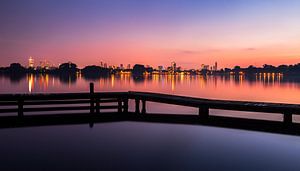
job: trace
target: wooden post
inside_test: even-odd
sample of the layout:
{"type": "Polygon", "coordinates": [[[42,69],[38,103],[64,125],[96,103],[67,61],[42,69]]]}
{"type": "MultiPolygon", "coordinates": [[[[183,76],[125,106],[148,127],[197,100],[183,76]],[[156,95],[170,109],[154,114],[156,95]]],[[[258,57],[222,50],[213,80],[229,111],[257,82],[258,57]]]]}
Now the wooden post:
{"type": "Polygon", "coordinates": [[[119,97],[118,102],[118,113],[122,113],[122,101],[119,97]]]}
{"type": "Polygon", "coordinates": [[[99,114],[100,112],[100,98],[96,98],[96,113],[99,114]]]}
{"type": "Polygon", "coordinates": [[[124,106],[123,113],[128,113],[128,98],[126,98],[123,100],[124,106]]]}
{"type": "Polygon", "coordinates": [[[139,99],[135,99],[135,106],[136,110],[135,108],[135,113],[138,114],[140,113],[140,100],[139,99]]]}
{"type": "Polygon", "coordinates": [[[142,114],[146,114],[146,100],[142,100],[142,114]]]}
{"type": "Polygon", "coordinates": [[[283,122],[286,124],[291,124],[292,122],[292,114],[288,112],[287,112],[283,114],[283,122]]]}
{"type": "Polygon", "coordinates": [[[207,107],[199,107],[199,115],[201,119],[208,119],[209,115],[209,108],[207,107]]]}
{"type": "Polygon", "coordinates": [[[90,113],[94,113],[94,83],[90,83],[90,113]]]}
{"type": "Polygon", "coordinates": [[[23,105],[24,101],[20,96],[20,99],[18,101],[18,117],[23,117],[24,116],[23,109],[23,105]]]}

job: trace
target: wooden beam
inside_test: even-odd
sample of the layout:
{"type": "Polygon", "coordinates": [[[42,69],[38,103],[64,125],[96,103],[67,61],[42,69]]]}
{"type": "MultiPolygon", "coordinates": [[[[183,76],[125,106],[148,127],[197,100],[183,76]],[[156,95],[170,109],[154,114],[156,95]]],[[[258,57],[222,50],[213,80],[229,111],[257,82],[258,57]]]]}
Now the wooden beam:
{"type": "Polygon", "coordinates": [[[124,98],[126,99],[123,99],[124,106],[123,113],[128,113],[128,98],[124,98]]]}
{"type": "Polygon", "coordinates": [[[142,114],[146,114],[146,100],[144,98],[142,101],[142,114]]]}
{"type": "Polygon", "coordinates": [[[98,98],[96,98],[96,113],[99,114],[100,112],[100,99],[98,98]]]}
{"type": "Polygon", "coordinates": [[[23,105],[24,101],[21,97],[18,101],[18,115],[19,117],[23,117],[24,115],[24,110],[23,105]]]}
{"type": "Polygon", "coordinates": [[[122,104],[122,99],[118,99],[118,113],[122,113],[122,107],[123,109],[122,104]]]}
{"type": "Polygon", "coordinates": [[[199,107],[199,115],[201,119],[207,119],[209,116],[209,108],[204,106],[200,106],[202,107],[199,107]]]}
{"type": "Polygon", "coordinates": [[[138,114],[140,113],[140,100],[139,99],[135,99],[135,113],[138,114]]]}
{"type": "Polygon", "coordinates": [[[94,113],[94,83],[90,83],[90,113],[94,113]]]}
{"type": "Polygon", "coordinates": [[[287,112],[288,113],[284,113],[283,116],[283,122],[286,124],[290,124],[294,121],[292,121],[292,117],[293,115],[292,114],[287,112]]]}

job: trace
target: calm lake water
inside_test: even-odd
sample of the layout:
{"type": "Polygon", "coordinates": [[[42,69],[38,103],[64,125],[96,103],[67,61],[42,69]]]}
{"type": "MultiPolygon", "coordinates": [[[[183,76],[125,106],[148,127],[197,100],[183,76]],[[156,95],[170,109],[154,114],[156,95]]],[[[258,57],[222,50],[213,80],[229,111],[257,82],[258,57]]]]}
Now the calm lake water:
{"type": "MultiPolygon", "coordinates": [[[[246,101],[276,102],[285,103],[291,103],[300,104],[300,79],[296,77],[286,77],[276,74],[262,74],[249,78],[242,76],[211,76],[189,75],[148,75],[141,79],[133,79],[129,74],[113,75],[109,77],[88,79],[80,75],[72,77],[60,77],[49,75],[37,75],[29,74],[22,77],[8,76],[0,76],[0,80],[1,84],[0,93],[37,93],[70,92],[89,92],[89,82],[95,83],[95,91],[139,91],[154,92],[197,97],[201,98],[218,99],[246,101]]],[[[198,109],[194,108],[168,105],[151,103],[147,103],[147,112],[158,113],[169,113],[192,114],[197,114],[198,109]]],[[[282,120],[282,115],[267,115],[259,113],[229,111],[211,110],[210,113],[214,115],[225,115],[237,117],[241,117],[277,120],[282,120]]],[[[294,117],[294,121],[300,121],[300,118],[294,117]]]]}
{"type": "Polygon", "coordinates": [[[103,78],[87,79],[80,75],[73,77],[57,77],[49,75],[32,75],[30,74],[20,78],[5,76],[0,76],[0,82],[1,84],[0,93],[40,93],[63,92],[80,92],[89,91],[89,82],[95,82],[95,91],[138,91],[157,92],[171,94],[191,96],[204,98],[217,99],[245,100],[252,101],[280,102],[291,103],[300,103],[300,78],[286,78],[282,75],[268,74],[263,74],[248,78],[244,76],[211,76],[189,75],[159,75],[145,76],[145,78],[139,79],[134,79],[129,75],[124,74],[120,75],[111,75],[113,76],[103,78]]]}
{"type": "MultiPolygon", "coordinates": [[[[92,129],[88,125],[57,126],[7,129],[0,129],[0,151],[4,154],[0,156],[0,170],[246,170],[300,170],[300,137],[249,131],[200,126],[173,124],[142,123],[136,122],[96,123],[92,129]]],[[[106,78],[92,79],[88,80],[80,75],[72,78],[61,78],[48,75],[29,75],[19,78],[0,76],[0,93],[30,93],[73,92],[88,92],[89,82],[95,82],[95,91],[139,91],[156,92],[213,99],[222,99],[256,101],[292,103],[300,103],[300,84],[297,78],[286,78],[281,75],[263,74],[253,78],[247,78],[243,76],[210,76],[206,77],[200,76],[188,76],[180,75],[176,76],[158,75],[148,76],[143,79],[135,80],[129,75],[117,75],[106,78]]],[[[147,111],[163,113],[179,113],[196,114],[198,109],[151,103],[147,103],[147,111]]],[[[267,115],[255,113],[211,110],[213,115],[226,115],[234,117],[250,117],[275,120],[282,120],[282,115],[267,115]]]]}

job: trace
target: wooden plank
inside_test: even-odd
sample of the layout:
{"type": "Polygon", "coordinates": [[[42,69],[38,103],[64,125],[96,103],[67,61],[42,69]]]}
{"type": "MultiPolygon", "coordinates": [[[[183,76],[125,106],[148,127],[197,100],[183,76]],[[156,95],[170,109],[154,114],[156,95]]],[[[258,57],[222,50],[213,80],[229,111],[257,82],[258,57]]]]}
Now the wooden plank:
{"type": "Polygon", "coordinates": [[[67,106],[69,107],[48,107],[32,108],[24,108],[23,111],[26,112],[32,112],[47,111],[66,111],[70,110],[68,111],[75,110],[73,111],[80,110],[89,110],[90,108],[90,106],[77,106],[71,107],[67,106]]]}
{"type": "Polygon", "coordinates": [[[118,99],[100,99],[100,103],[111,103],[118,102],[118,99]]]}
{"type": "Polygon", "coordinates": [[[17,101],[2,101],[1,103],[0,101],[0,106],[17,106],[17,101]]]}
{"type": "Polygon", "coordinates": [[[100,109],[118,109],[120,107],[117,105],[113,105],[109,106],[100,106],[100,109]]]}
{"type": "MultiPolygon", "coordinates": [[[[90,97],[90,93],[53,93],[49,94],[45,93],[46,94],[1,94],[0,97],[0,101],[13,101],[20,98],[22,96],[25,101],[28,100],[59,100],[78,99],[89,99],[90,97]]],[[[124,97],[128,95],[128,92],[102,92],[98,93],[94,93],[95,97],[108,98],[115,98],[124,97]]]]}
{"type": "Polygon", "coordinates": [[[0,109],[0,113],[17,113],[18,111],[18,109],[16,108],[9,108],[7,109],[0,109]]]}
{"type": "Polygon", "coordinates": [[[42,101],[28,101],[24,102],[24,105],[47,105],[62,104],[85,104],[90,103],[90,100],[44,100],[42,101]]]}

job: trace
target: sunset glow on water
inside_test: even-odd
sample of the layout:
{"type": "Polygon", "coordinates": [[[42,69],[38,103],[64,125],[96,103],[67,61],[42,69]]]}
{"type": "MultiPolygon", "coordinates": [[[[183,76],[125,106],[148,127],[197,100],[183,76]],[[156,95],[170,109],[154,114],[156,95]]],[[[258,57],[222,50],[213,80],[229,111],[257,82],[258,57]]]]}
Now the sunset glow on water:
{"type": "Polygon", "coordinates": [[[103,77],[93,80],[89,80],[80,75],[73,78],[69,77],[61,79],[52,75],[39,75],[29,74],[16,81],[12,78],[1,76],[0,80],[3,86],[0,90],[1,93],[52,93],[75,92],[89,92],[89,83],[92,82],[95,84],[95,90],[100,92],[111,91],[117,92],[120,91],[143,91],[197,97],[202,98],[230,100],[253,101],[288,103],[300,103],[300,83],[295,79],[286,79],[283,75],[273,74],[262,74],[250,79],[242,75],[238,76],[233,75],[229,76],[213,76],[191,75],[148,75],[141,79],[135,79],[129,74],[112,75],[108,77],[103,77]]]}

